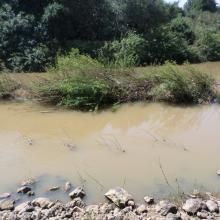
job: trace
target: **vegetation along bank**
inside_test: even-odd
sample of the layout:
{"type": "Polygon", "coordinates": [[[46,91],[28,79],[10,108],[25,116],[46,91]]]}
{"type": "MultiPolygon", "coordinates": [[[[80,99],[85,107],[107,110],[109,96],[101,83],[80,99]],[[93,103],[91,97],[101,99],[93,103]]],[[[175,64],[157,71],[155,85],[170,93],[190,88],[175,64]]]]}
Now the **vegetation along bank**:
{"type": "Polygon", "coordinates": [[[188,0],[183,8],[178,7],[178,3],[168,3],[162,0],[108,0],[90,1],[86,0],[80,1],[50,0],[44,1],[2,0],[0,4],[0,94],[1,98],[14,97],[27,97],[49,103],[66,106],[77,109],[93,110],[126,102],[143,101],[166,101],[174,103],[194,103],[215,102],[218,97],[214,80],[203,71],[199,72],[187,65],[180,69],[176,64],[191,63],[197,63],[220,60],[220,10],[215,0],[188,0]],[[135,67],[162,65],[162,67],[150,68],[144,73],[140,74],[135,67]],[[14,77],[15,73],[24,73],[20,75],[14,77]],[[35,76],[30,76],[27,72],[35,76]]]}

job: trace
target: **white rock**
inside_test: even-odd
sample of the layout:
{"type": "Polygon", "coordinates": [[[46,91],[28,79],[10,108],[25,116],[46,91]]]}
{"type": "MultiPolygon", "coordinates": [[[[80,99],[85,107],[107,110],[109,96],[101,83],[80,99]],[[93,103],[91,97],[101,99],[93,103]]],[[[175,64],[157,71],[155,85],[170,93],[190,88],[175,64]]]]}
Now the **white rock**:
{"type": "Polygon", "coordinates": [[[20,204],[21,205],[16,206],[15,211],[15,212],[20,214],[24,212],[30,212],[34,210],[34,208],[35,207],[31,206],[31,202],[29,201],[25,202],[20,204]]]}
{"type": "Polygon", "coordinates": [[[9,193],[4,193],[0,195],[0,199],[5,199],[10,197],[12,195],[9,193]]]}
{"type": "Polygon", "coordinates": [[[78,198],[82,198],[86,195],[82,187],[78,187],[70,193],[69,196],[72,200],[73,199],[80,197],[78,198]]]}
{"type": "Polygon", "coordinates": [[[15,201],[11,199],[3,199],[5,200],[1,200],[0,203],[0,211],[9,210],[13,210],[14,208],[15,201]]]}
{"type": "Polygon", "coordinates": [[[64,191],[67,192],[71,190],[72,186],[73,185],[69,182],[66,182],[64,187],[64,191]]]}
{"type": "Polygon", "coordinates": [[[32,203],[34,206],[38,206],[42,208],[48,208],[51,203],[51,201],[47,198],[42,198],[44,197],[40,198],[36,198],[36,199],[32,201],[32,203]]]}
{"type": "Polygon", "coordinates": [[[136,210],[136,211],[138,214],[147,213],[148,211],[146,206],[144,205],[140,205],[136,210]]]}
{"type": "Polygon", "coordinates": [[[171,213],[176,214],[177,212],[177,207],[173,204],[168,201],[164,200],[161,201],[157,204],[155,208],[157,210],[155,211],[159,213],[163,216],[165,216],[169,213],[171,213]]]}
{"type": "Polygon", "coordinates": [[[206,203],[206,205],[209,211],[212,212],[218,212],[219,210],[218,206],[216,202],[212,200],[208,200],[206,203]]]}
{"type": "Polygon", "coordinates": [[[153,204],[154,202],[154,198],[147,196],[145,198],[144,196],[144,201],[148,204],[153,204]]]}
{"type": "Polygon", "coordinates": [[[107,198],[116,205],[121,208],[126,207],[124,206],[128,206],[127,205],[130,200],[133,200],[131,195],[126,191],[122,188],[118,187],[114,189],[110,189],[105,195],[106,199],[107,198]]]}
{"type": "Polygon", "coordinates": [[[190,213],[194,214],[198,212],[202,207],[202,203],[201,199],[190,199],[186,200],[186,201],[182,208],[184,208],[182,209],[188,213],[190,213]]]}

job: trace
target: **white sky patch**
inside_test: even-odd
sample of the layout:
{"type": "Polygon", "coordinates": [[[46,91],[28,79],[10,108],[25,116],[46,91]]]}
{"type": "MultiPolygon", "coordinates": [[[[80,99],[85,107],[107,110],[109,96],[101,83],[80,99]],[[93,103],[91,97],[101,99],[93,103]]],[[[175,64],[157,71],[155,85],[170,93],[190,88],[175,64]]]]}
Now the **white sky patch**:
{"type": "MultiPolygon", "coordinates": [[[[179,4],[181,7],[188,1],[186,0],[179,0],[179,4]]],[[[178,0],[164,0],[167,2],[177,2],[178,0]]],[[[217,4],[219,4],[220,6],[220,0],[216,0],[217,4]]]]}

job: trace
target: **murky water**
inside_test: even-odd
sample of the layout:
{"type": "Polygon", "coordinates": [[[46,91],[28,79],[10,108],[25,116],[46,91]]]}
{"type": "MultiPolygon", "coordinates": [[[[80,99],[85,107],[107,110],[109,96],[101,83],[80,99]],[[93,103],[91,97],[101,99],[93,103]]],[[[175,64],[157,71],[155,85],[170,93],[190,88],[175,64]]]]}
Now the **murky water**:
{"type": "MultiPolygon", "coordinates": [[[[220,190],[220,179],[216,174],[216,170],[220,168],[220,105],[188,107],[174,107],[161,104],[145,104],[125,105],[115,112],[107,111],[96,114],[46,108],[32,104],[0,103],[0,193],[7,191],[15,190],[17,184],[27,177],[36,177],[41,180],[36,186],[37,197],[43,195],[49,186],[61,184],[68,180],[75,186],[84,185],[87,195],[87,202],[103,201],[103,192],[112,187],[119,186],[125,187],[137,199],[141,199],[144,195],[151,194],[163,195],[179,187],[184,190],[203,187],[209,190],[220,190]],[[165,179],[172,185],[173,189],[168,186],[165,179]]],[[[61,191],[47,194],[54,198],[67,199],[61,191]]]]}

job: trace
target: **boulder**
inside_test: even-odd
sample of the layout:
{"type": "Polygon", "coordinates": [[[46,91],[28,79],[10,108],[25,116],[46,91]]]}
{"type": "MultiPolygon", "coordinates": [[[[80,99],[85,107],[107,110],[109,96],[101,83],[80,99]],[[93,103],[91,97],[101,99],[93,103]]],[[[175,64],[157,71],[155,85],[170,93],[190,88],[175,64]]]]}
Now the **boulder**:
{"type": "Polygon", "coordinates": [[[11,194],[9,193],[4,193],[0,195],[0,200],[3,199],[5,199],[11,197],[11,194]]]}
{"type": "Polygon", "coordinates": [[[35,192],[31,191],[30,191],[26,193],[28,196],[34,196],[35,194],[35,192]]]}
{"type": "Polygon", "coordinates": [[[71,190],[72,186],[73,185],[69,182],[66,182],[64,186],[64,191],[67,192],[71,190]]]}
{"type": "Polygon", "coordinates": [[[20,193],[25,194],[29,192],[30,190],[31,192],[31,187],[27,186],[24,186],[20,187],[18,190],[17,188],[17,193],[20,193]]]}
{"type": "Polygon", "coordinates": [[[195,214],[202,209],[202,200],[200,199],[190,199],[186,200],[186,201],[182,208],[183,208],[183,210],[190,214],[195,214]]]}
{"type": "Polygon", "coordinates": [[[129,201],[132,200],[133,202],[132,196],[125,190],[122,188],[118,187],[114,189],[110,189],[105,195],[105,197],[115,204],[117,206],[121,208],[123,208],[127,206],[129,201]]]}
{"type": "Polygon", "coordinates": [[[206,205],[209,211],[212,212],[218,212],[219,210],[219,208],[216,202],[212,200],[208,200],[206,203],[206,205]]]}
{"type": "Polygon", "coordinates": [[[175,214],[171,213],[170,213],[166,216],[166,220],[181,220],[182,219],[180,213],[175,214]]]}
{"type": "Polygon", "coordinates": [[[144,200],[147,204],[154,204],[154,198],[147,196],[146,197],[145,195],[144,200]]]}
{"type": "Polygon", "coordinates": [[[78,187],[72,191],[69,195],[70,198],[72,199],[79,198],[77,197],[82,198],[86,195],[82,187],[78,187]]]}
{"type": "Polygon", "coordinates": [[[15,201],[11,199],[3,199],[5,200],[1,200],[0,203],[0,211],[11,210],[15,209],[14,208],[15,201]]]}
{"type": "Polygon", "coordinates": [[[147,213],[148,211],[146,205],[140,205],[136,210],[137,214],[147,213]]]}
{"type": "Polygon", "coordinates": [[[47,198],[42,198],[44,197],[40,198],[36,198],[36,199],[32,201],[32,205],[37,206],[38,206],[44,209],[45,208],[49,208],[49,207],[51,203],[51,201],[47,198]]]}
{"type": "Polygon", "coordinates": [[[155,208],[157,212],[161,214],[163,216],[165,216],[169,214],[170,213],[176,214],[178,210],[176,206],[176,205],[173,204],[168,201],[164,200],[161,201],[157,204],[155,208]]]}
{"type": "Polygon", "coordinates": [[[28,201],[23,203],[22,203],[15,208],[15,212],[18,213],[28,212],[32,212],[34,209],[34,207],[32,206],[30,201],[28,201]]]}

